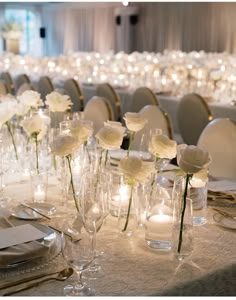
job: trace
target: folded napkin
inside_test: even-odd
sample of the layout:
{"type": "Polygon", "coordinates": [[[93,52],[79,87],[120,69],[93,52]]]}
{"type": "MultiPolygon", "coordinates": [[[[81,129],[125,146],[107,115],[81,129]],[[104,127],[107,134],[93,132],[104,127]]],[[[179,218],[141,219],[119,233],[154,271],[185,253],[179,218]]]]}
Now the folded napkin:
{"type": "MultiPolygon", "coordinates": [[[[19,263],[25,261],[31,260],[46,255],[49,250],[48,246],[44,245],[37,241],[32,241],[1,249],[0,252],[0,268],[3,268],[9,266],[9,265],[19,263]]],[[[2,217],[0,217],[0,229],[7,228],[11,226],[11,225],[7,220],[6,218],[2,217]]]]}

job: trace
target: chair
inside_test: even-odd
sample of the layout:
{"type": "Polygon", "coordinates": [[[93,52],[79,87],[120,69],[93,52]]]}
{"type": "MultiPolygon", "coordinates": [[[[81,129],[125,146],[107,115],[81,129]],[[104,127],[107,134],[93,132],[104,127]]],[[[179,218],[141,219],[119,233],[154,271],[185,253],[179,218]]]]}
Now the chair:
{"type": "Polygon", "coordinates": [[[23,83],[18,89],[16,95],[19,96],[24,92],[27,90],[33,90],[33,91],[35,90],[33,86],[29,83],[23,83]]]}
{"type": "Polygon", "coordinates": [[[115,120],[118,121],[121,119],[121,107],[120,109],[121,104],[120,104],[121,102],[119,97],[114,88],[108,83],[105,83],[97,85],[96,90],[96,95],[100,97],[103,97],[110,101],[112,108],[114,112],[115,120]]]}
{"type": "Polygon", "coordinates": [[[216,177],[223,177],[231,179],[236,179],[236,157],[235,153],[236,145],[236,124],[229,119],[223,118],[218,118],[211,121],[205,128],[199,138],[197,145],[198,147],[206,150],[210,153],[212,157],[212,161],[209,168],[209,175],[216,177]]]}
{"type": "Polygon", "coordinates": [[[30,78],[25,74],[21,74],[16,78],[15,83],[15,90],[17,94],[19,88],[25,83],[30,84],[30,78]]]}
{"type": "Polygon", "coordinates": [[[13,81],[11,76],[9,72],[2,72],[0,76],[0,79],[4,81],[7,87],[7,89],[8,93],[13,94],[14,94],[15,90],[13,81]]]}
{"type": "Polygon", "coordinates": [[[132,100],[131,112],[139,112],[144,106],[149,105],[159,105],[158,99],[151,89],[150,89],[146,87],[141,87],[137,89],[136,89],[133,95],[132,100]]]}
{"type": "Polygon", "coordinates": [[[46,98],[47,93],[48,94],[49,94],[54,91],[54,87],[52,82],[50,78],[48,76],[44,76],[40,77],[40,78],[38,82],[38,86],[37,89],[40,94],[41,94],[41,98],[42,98],[44,102],[46,98]]]}
{"type": "Polygon", "coordinates": [[[205,100],[199,95],[194,93],[192,94],[188,94],[183,97],[180,101],[178,108],[177,115],[179,130],[184,142],[189,145],[196,145],[199,137],[201,133],[205,127],[213,118],[210,110],[205,100]]]}
{"type": "Polygon", "coordinates": [[[134,139],[131,145],[131,149],[134,150],[141,150],[148,151],[149,135],[151,129],[161,129],[163,134],[167,135],[169,138],[173,139],[173,131],[171,122],[167,113],[162,110],[159,106],[155,105],[147,105],[140,110],[140,114],[148,121],[142,130],[138,131],[135,135],[134,139]],[[141,143],[142,141],[142,149],[140,149],[141,143]]]}
{"type": "Polygon", "coordinates": [[[7,94],[8,92],[7,86],[4,81],[0,80],[0,96],[3,96],[7,94]]]}
{"type": "Polygon", "coordinates": [[[84,119],[93,121],[93,126],[95,135],[99,130],[99,129],[103,127],[105,122],[108,120],[115,120],[112,108],[110,103],[107,99],[102,97],[94,96],[87,103],[84,110],[84,119]]]}
{"type": "Polygon", "coordinates": [[[84,98],[82,94],[81,90],[77,81],[72,78],[67,80],[64,83],[64,88],[66,92],[70,97],[71,101],[73,102],[72,111],[74,112],[83,111],[84,105],[84,98]]]}

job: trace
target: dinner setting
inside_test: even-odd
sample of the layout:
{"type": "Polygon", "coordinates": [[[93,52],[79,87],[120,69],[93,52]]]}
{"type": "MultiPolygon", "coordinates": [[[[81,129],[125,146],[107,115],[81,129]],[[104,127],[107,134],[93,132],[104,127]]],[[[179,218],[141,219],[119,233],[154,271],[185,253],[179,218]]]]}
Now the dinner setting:
{"type": "MultiPolygon", "coordinates": [[[[161,52],[120,49],[116,51],[84,51],[76,49],[53,56],[48,49],[47,55],[38,56],[20,51],[25,30],[20,23],[5,22],[3,29],[4,50],[0,56],[0,296],[96,296],[100,297],[111,296],[235,296],[236,262],[236,157],[235,58],[233,52],[187,51],[167,49],[161,52]]],[[[117,11],[121,20],[135,13],[139,16],[147,5],[135,3],[113,3],[116,10],[116,26],[118,26],[117,11]]],[[[67,7],[67,3],[54,3],[59,8],[67,7]]],[[[89,10],[84,3],[78,10],[89,10]]],[[[54,8],[47,3],[44,11],[54,8]]],[[[147,4],[154,8],[157,3],[147,4]]],[[[168,6],[159,3],[159,8],[168,6]]]]}

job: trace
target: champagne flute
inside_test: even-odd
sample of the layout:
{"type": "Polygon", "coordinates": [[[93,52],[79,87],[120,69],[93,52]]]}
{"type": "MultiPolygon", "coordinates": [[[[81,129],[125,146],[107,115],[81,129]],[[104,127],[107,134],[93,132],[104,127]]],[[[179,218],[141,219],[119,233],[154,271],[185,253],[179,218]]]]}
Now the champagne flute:
{"type": "Polygon", "coordinates": [[[73,241],[65,237],[64,233],[61,234],[62,244],[62,254],[64,258],[68,265],[72,267],[76,273],[78,277],[75,284],[69,284],[64,287],[64,296],[91,296],[95,295],[95,290],[86,283],[84,282],[83,277],[83,273],[89,266],[92,262],[94,258],[93,253],[94,253],[93,248],[93,244],[90,239],[88,240],[85,234],[81,234],[81,240],[77,241],[73,241]]]}

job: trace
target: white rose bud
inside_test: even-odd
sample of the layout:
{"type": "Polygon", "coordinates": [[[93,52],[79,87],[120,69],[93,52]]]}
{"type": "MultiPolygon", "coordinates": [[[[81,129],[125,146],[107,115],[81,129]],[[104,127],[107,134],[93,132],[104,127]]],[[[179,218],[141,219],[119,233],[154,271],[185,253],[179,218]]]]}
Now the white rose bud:
{"type": "Polygon", "coordinates": [[[117,128],[116,128],[109,126],[105,126],[99,130],[95,137],[96,137],[99,143],[99,144],[103,149],[108,150],[116,149],[120,148],[121,145],[123,140],[123,132],[117,128]]]}
{"type": "Polygon", "coordinates": [[[202,170],[207,168],[211,162],[211,157],[209,153],[209,152],[203,150],[195,146],[188,146],[183,149],[180,150],[179,166],[185,173],[190,174],[194,174],[202,170]]]}
{"type": "Polygon", "coordinates": [[[135,132],[139,131],[144,127],[147,122],[148,121],[139,114],[140,113],[133,113],[129,112],[125,113],[124,119],[126,123],[127,129],[133,132],[135,132]]]}
{"type": "Polygon", "coordinates": [[[140,158],[136,157],[128,156],[130,157],[125,157],[121,159],[119,164],[119,168],[123,174],[127,177],[127,179],[131,182],[145,183],[154,171],[155,170],[153,162],[142,161],[140,158]]]}
{"type": "Polygon", "coordinates": [[[29,90],[27,90],[24,92],[19,96],[17,98],[20,102],[22,104],[29,107],[38,107],[43,105],[43,102],[41,98],[39,93],[35,91],[29,90]]]}
{"type": "Polygon", "coordinates": [[[32,135],[37,134],[38,134],[38,140],[41,140],[44,136],[46,134],[47,128],[44,122],[40,116],[35,115],[26,119],[21,122],[21,125],[29,137],[32,137],[32,135]]]}
{"type": "Polygon", "coordinates": [[[175,157],[177,152],[177,145],[175,141],[170,139],[165,135],[160,134],[156,134],[152,136],[149,145],[149,150],[153,155],[158,157],[161,158],[171,159],[175,157]]]}
{"type": "Polygon", "coordinates": [[[87,142],[90,137],[91,137],[93,133],[93,129],[92,125],[90,121],[86,122],[87,121],[73,120],[72,119],[71,127],[71,131],[73,135],[77,136],[81,143],[83,143],[87,142]]]}
{"type": "Polygon", "coordinates": [[[48,106],[50,111],[55,112],[64,112],[71,107],[72,103],[70,100],[68,95],[63,95],[57,92],[54,91],[52,92],[46,96],[46,100],[45,102],[48,106]]]}
{"type": "Polygon", "coordinates": [[[81,145],[79,141],[75,136],[65,135],[60,135],[62,136],[58,136],[50,145],[51,150],[51,154],[55,155],[64,156],[71,154],[73,154],[79,147],[81,145]]]}

